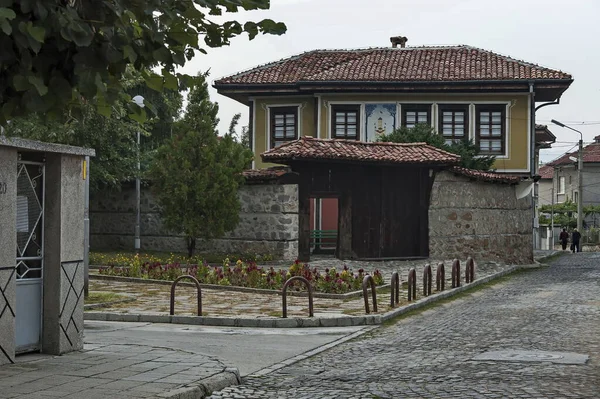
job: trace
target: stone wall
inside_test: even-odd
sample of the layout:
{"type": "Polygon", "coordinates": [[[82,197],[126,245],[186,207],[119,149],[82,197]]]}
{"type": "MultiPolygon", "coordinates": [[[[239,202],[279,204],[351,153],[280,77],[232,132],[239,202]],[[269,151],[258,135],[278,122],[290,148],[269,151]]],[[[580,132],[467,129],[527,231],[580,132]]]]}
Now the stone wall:
{"type": "MultiPolygon", "coordinates": [[[[229,233],[223,238],[204,243],[198,241],[197,248],[198,252],[227,253],[245,253],[272,254],[285,259],[294,259],[297,255],[298,223],[298,197],[296,185],[261,184],[263,185],[243,185],[239,192],[241,205],[240,222],[236,229],[229,233]]],[[[92,250],[132,250],[134,246],[135,209],[135,188],[124,186],[120,192],[110,192],[94,196],[90,202],[90,225],[91,233],[90,244],[92,250]]],[[[170,232],[163,227],[159,213],[159,207],[148,188],[143,188],[141,198],[141,250],[184,252],[187,250],[185,240],[181,234],[170,232]]]]}
{"type": "Polygon", "coordinates": [[[516,192],[518,186],[505,184],[475,181],[463,176],[456,176],[449,172],[442,172],[437,174],[432,190],[429,217],[430,257],[436,259],[449,259],[454,258],[465,259],[468,255],[478,260],[500,261],[513,264],[527,264],[533,262],[532,239],[532,223],[531,196],[517,199],[516,192]]]}

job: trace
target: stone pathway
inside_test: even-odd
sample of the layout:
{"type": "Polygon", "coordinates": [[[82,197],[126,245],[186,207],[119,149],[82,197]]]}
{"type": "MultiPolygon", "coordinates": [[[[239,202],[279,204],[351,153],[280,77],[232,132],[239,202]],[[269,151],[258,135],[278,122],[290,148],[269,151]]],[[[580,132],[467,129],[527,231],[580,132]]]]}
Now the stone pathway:
{"type": "MultiPolygon", "coordinates": [[[[277,295],[269,295],[245,292],[225,291],[202,289],[203,316],[241,316],[251,318],[280,317],[282,310],[281,296],[277,295]]],[[[169,314],[170,300],[170,285],[146,284],[99,280],[91,278],[90,283],[90,291],[113,292],[135,297],[136,301],[111,305],[94,311],[101,312],[162,315],[169,314]]],[[[321,271],[328,267],[342,268],[345,263],[355,271],[362,267],[371,272],[376,268],[382,271],[387,283],[393,271],[399,272],[402,281],[406,281],[409,268],[417,268],[417,285],[422,288],[422,274],[425,261],[395,261],[366,263],[362,262],[344,262],[330,258],[323,258],[311,262],[311,267],[318,267],[321,271]]],[[[314,298],[314,311],[316,317],[364,315],[364,302],[361,296],[350,299],[334,299],[314,298]]],[[[175,307],[177,315],[196,315],[197,303],[196,288],[180,284],[176,291],[176,302],[175,307]]],[[[288,296],[288,313],[290,317],[306,317],[308,313],[308,301],[306,297],[288,296]]],[[[476,266],[476,279],[488,276],[508,268],[508,266],[494,263],[484,263],[476,266]]],[[[377,313],[383,313],[389,310],[389,290],[378,296],[379,308],[377,313]]],[[[447,261],[445,265],[446,271],[446,287],[450,288],[451,262],[447,261]]],[[[401,290],[401,304],[407,303],[407,291],[401,290]]],[[[432,264],[434,280],[437,263],[432,264]]],[[[460,274],[464,282],[464,263],[460,274]]]]}
{"type": "Polygon", "coordinates": [[[54,397],[74,399],[119,399],[168,397],[179,398],[178,392],[211,392],[203,387],[218,385],[222,387],[236,383],[239,377],[237,369],[229,368],[217,358],[187,351],[139,345],[124,345],[116,343],[109,345],[87,345],[85,350],[54,357],[40,354],[26,355],[17,358],[18,363],[0,367],[0,398],[31,399],[40,399],[54,397]]]}
{"type": "Polygon", "coordinates": [[[549,267],[521,272],[487,288],[398,321],[392,325],[377,329],[358,339],[344,343],[320,354],[264,376],[247,377],[243,385],[227,388],[212,395],[213,399],[238,398],[334,398],[339,399],[414,398],[599,398],[600,392],[600,257],[598,253],[565,254],[549,267]],[[584,364],[563,364],[547,361],[555,351],[590,356],[584,364]],[[484,353],[507,350],[518,351],[526,360],[515,358],[513,352],[500,361],[475,359],[484,353]]]}

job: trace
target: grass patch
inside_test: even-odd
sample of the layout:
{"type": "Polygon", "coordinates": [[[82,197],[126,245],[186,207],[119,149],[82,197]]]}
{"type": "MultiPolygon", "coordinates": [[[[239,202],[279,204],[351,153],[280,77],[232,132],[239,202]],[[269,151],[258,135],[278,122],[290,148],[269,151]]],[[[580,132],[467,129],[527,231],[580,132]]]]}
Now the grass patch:
{"type": "Polygon", "coordinates": [[[90,292],[88,297],[84,301],[85,305],[104,303],[112,302],[128,298],[127,296],[115,293],[109,292],[90,292]]]}
{"type": "Polygon", "coordinates": [[[559,252],[550,256],[543,258],[541,262],[539,263],[545,264],[549,264],[555,261],[565,255],[569,251],[562,251],[560,252],[559,252]]]}

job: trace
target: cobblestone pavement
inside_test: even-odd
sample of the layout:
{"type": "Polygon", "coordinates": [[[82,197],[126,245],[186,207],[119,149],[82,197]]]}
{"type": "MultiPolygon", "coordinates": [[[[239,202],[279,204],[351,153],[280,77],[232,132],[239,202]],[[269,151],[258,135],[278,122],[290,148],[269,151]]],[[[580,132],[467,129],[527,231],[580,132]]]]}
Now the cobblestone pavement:
{"type": "Polygon", "coordinates": [[[414,398],[600,398],[600,253],[595,253],[566,254],[547,267],[521,272],[491,286],[402,319],[391,325],[382,327],[368,334],[264,376],[249,376],[243,384],[214,393],[210,398],[414,398]],[[512,350],[572,352],[590,356],[584,365],[555,364],[550,362],[476,361],[472,358],[485,351],[512,350]]]}
{"type": "MultiPolygon", "coordinates": [[[[269,295],[246,292],[238,292],[202,289],[203,316],[228,316],[233,317],[242,315],[252,318],[279,317],[282,310],[281,297],[277,295],[269,295]]],[[[91,292],[110,292],[127,295],[136,298],[135,302],[116,303],[111,306],[95,310],[102,312],[153,314],[168,314],[170,306],[170,285],[131,283],[90,279],[90,288],[91,292]]],[[[362,267],[370,272],[376,269],[381,270],[387,283],[395,270],[400,274],[402,281],[407,281],[408,270],[414,266],[417,271],[418,298],[422,289],[422,274],[426,261],[397,261],[362,263],[354,262],[345,262],[330,258],[323,258],[311,264],[323,270],[327,267],[334,267],[341,269],[345,263],[355,271],[362,267]]],[[[314,311],[316,317],[339,317],[347,315],[364,315],[364,300],[360,295],[351,300],[315,298],[314,311]]],[[[195,315],[197,311],[197,296],[195,287],[180,285],[176,292],[176,307],[178,315],[195,315]]],[[[288,300],[288,312],[291,317],[305,317],[308,313],[308,303],[306,298],[290,296],[288,300]]],[[[504,270],[509,266],[501,264],[487,262],[476,265],[476,280],[504,270]]],[[[389,293],[378,297],[380,314],[388,310],[389,293]]],[[[450,287],[451,269],[452,261],[445,261],[446,287],[450,287]]],[[[402,305],[407,303],[407,290],[402,290],[400,297],[402,305]]],[[[461,269],[461,280],[464,281],[465,269],[463,262],[461,269]]],[[[438,263],[432,263],[434,277],[438,263]]]]}

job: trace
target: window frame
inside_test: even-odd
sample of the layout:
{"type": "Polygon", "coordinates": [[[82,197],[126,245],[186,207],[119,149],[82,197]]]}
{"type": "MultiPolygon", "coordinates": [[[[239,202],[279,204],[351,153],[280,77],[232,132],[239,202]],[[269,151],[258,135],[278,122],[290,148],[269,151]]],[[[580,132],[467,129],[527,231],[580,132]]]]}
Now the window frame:
{"type": "MultiPolygon", "coordinates": [[[[506,109],[506,105],[500,104],[475,104],[475,143],[479,151],[480,155],[485,155],[502,156],[506,155],[506,140],[507,136],[506,117],[507,114],[506,109]],[[500,140],[501,147],[500,151],[482,151],[480,147],[480,140],[485,139],[491,140],[493,136],[483,138],[481,135],[481,119],[480,117],[482,112],[501,112],[501,120],[500,125],[501,131],[500,140]]],[[[491,116],[490,114],[490,123],[487,125],[490,129],[490,133],[493,126],[491,116]]],[[[494,140],[498,140],[496,137],[494,140]]]]}
{"type": "Polygon", "coordinates": [[[559,194],[564,195],[566,191],[566,180],[565,176],[558,176],[558,180],[557,194],[559,194]],[[562,185],[561,183],[562,181],[562,185]],[[562,187],[562,191],[561,189],[562,187]]]}
{"type": "Polygon", "coordinates": [[[406,113],[413,111],[419,112],[426,111],[427,113],[427,120],[425,123],[430,126],[431,126],[433,114],[432,109],[432,104],[419,103],[417,104],[407,104],[401,103],[400,106],[401,107],[400,124],[401,127],[407,127],[406,117],[406,113]]]}
{"type": "Polygon", "coordinates": [[[456,139],[465,140],[469,140],[470,138],[469,121],[470,123],[470,104],[438,104],[438,134],[442,135],[446,141],[446,136],[444,136],[443,128],[444,122],[444,112],[449,111],[464,111],[463,130],[463,135],[461,138],[455,137],[454,132],[455,127],[454,122],[455,117],[453,114],[453,131],[452,136],[448,139],[455,141],[456,139]]]}
{"type": "Polygon", "coordinates": [[[361,125],[362,117],[361,119],[362,105],[360,104],[331,104],[330,126],[331,132],[330,137],[333,139],[341,139],[361,141],[361,125]],[[356,115],[356,137],[348,137],[348,130],[347,113],[355,111],[356,115]],[[344,112],[346,113],[345,117],[346,121],[344,125],[345,127],[345,136],[337,136],[337,112],[344,112]]]}
{"type": "Polygon", "coordinates": [[[280,106],[269,106],[269,149],[272,149],[276,147],[275,144],[276,141],[285,142],[279,145],[299,139],[299,107],[292,105],[284,105],[280,106]],[[294,115],[294,137],[292,138],[285,137],[285,133],[286,123],[284,118],[284,138],[275,138],[275,120],[276,116],[281,114],[285,115],[292,114],[294,115]]]}

